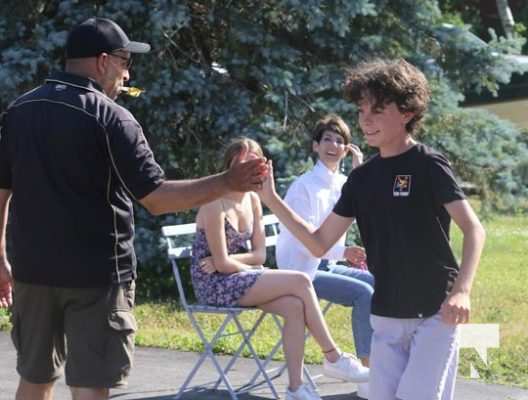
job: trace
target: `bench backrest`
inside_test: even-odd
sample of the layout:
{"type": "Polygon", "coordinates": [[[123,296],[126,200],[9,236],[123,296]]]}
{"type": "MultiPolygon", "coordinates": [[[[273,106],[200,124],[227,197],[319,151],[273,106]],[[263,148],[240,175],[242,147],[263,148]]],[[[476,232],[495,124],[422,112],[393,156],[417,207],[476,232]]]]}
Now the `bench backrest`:
{"type": "MultiPolygon", "coordinates": [[[[182,306],[186,309],[188,305],[179,271],[178,260],[191,258],[192,254],[192,244],[196,230],[196,223],[183,224],[166,226],[162,226],[162,232],[167,244],[167,252],[170,259],[182,306]]],[[[275,215],[269,214],[262,217],[265,231],[266,243],[266,247],[275,246],[277,241],[277,237],[279,232],[278,227],[279,222],[275,215]]]]}
{"type": "MultiPolygon", "coordinates": [[[[174,258],[179,259],[191,257],[192,244],[192,240],[196,231],[196,223],[189,223],[187,224],[171,225],[162,227],[162,233],[167,242],[169,258],[174,258]],[[178,244],[182,242],[182,238],[186,244],[178,244]]],[[[274,214],[268,214],[263,216],[263,222],[265,230],[266,240],[266,247],[275,246],[277,241],[279,221],[274,214]]]]}

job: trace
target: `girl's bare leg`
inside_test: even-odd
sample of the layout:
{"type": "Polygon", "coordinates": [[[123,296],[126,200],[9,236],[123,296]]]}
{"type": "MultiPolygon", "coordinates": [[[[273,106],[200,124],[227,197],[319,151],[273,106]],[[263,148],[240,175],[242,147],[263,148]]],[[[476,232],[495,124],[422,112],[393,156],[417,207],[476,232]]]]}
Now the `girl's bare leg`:
{"type": "Polygon", "coordinates": [[[285,270],[266,270],[258,279],[254,285],[246,291],[238,303],[243,306],[259,306],[277,299],[284,296],[295,296],[302,300],[304,308],[304,319],[307,327],[314,338],[321,348],[326,358],[331,362],[335,362],[340,357],[335,343],[331,336],[319,306],[318,300],[309,277],[305,274],[297,271],[285,270]]]}
{"type": "Polygon", "coordinates": [[[266,312],[279,315],[284,318],[284,323],[282,332],[283,342],[283,349],[287,365],[289,380],[289,389],[295,392],[303,382],[304,335],[305,328],[304,313],[304,308],[302,300],[294,296],[283,296],[264,304],[260,305],[259,308],[266,312]]]}

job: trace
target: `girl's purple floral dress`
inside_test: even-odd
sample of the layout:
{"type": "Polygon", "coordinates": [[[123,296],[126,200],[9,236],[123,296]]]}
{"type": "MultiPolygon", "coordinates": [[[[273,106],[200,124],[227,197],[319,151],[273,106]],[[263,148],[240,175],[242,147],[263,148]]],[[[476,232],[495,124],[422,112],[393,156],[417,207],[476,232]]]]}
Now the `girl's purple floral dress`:
{"type": "MultiPolygon", "coordinates": [[[[249,270],[241,272],[229,274],[224,274],[217,272],[210,274],[203,272],[199,264],[200,259],[211,256],[204,229],[197,229],[195,238],[192,249],[192,256],[191,275],[194,292],[199,303],[209,305],[230,306],[234,306],[238,305],[238,301],[245,293],[247,289],[254,285],[258,277],[262,274],[263,270],[249,270]]],[[[247,242],[251,237],[251,232],[238,232],[225,218],[225,231],[228,254],[244,253],[248,251],[247,242]]]]}

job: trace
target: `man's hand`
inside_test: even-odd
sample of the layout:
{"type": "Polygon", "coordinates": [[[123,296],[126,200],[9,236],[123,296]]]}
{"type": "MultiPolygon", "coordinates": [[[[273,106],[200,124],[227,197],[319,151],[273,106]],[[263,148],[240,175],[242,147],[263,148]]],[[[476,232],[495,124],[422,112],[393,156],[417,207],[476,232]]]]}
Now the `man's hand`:
{"type": "Polygon", "coordinates": [[[247,160],[248,150],[247,146],[244,146],[241,152],[234,159],[232,164],[226,173],[225,179],[227,187],[232,191],[242,192],[259,190],[262,186],[263,181],[265,180],[268,174],[268,167],[265,158],[258,158],[247,160]]]}
{"type": "Polygon", "coordinates": [[[12,283],[11,266],[7,260],[3,259],[4,260],[0,260],[0,308],[6,308],[12,305],[12,283]]]}
{"type": "Polygon", "coordinates": [[[357,246],[350,246],[345,248],[344,255],[345,259],[353,266],[361,267],[362,265],[366,265],[366,256],[365,249],[361,247],[357,246]]]}
{"type": "Polygon", "coordinates": [[[446,299],[443,303],[441,307],[440,312],[442,319],[445,323],[453,325],[466,323],[469,321],[470,311],[470,297],[469,293],[463,292],[453,292],[448,295],[446,299]]]}

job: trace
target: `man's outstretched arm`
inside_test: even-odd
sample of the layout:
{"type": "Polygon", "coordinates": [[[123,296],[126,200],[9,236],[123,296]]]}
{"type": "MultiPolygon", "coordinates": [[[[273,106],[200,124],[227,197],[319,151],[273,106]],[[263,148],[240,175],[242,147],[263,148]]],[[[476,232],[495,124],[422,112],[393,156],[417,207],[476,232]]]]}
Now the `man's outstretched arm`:
{"type": "MultiPolygon", "coordinates": [[[[218,174],[191,180],[173,180],[165,181],[155,190],[139,201],[151,214],[157,215],[179,211],[199,206],[212,201],[232,191],[242,192],[259,190],[267,174],[268,168],[264,158],[241,162],[237,161],[227,170],[218,174]]],[[[244,159],[242,154],[238,159],[244,159]]]]}

